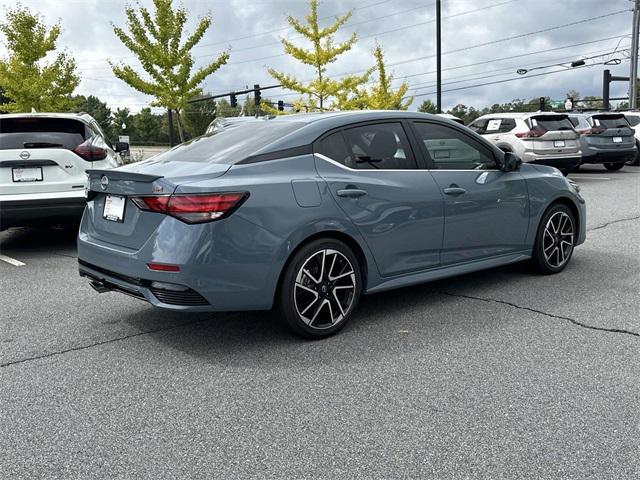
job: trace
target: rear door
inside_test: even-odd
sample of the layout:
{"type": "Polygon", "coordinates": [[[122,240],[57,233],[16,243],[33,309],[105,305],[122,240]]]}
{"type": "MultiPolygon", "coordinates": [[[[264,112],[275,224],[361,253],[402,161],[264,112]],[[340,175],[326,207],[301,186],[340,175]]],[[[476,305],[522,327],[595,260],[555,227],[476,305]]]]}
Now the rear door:
{"type": "Polygon", "coordinates": [[[522,138],[522,141],[529,143],[530,147],[534,154],[543,155],[570,154],[579,152],[580,148],[579,135],[574,129],[573,124],[566,115],[547,115],[541,114],[530,117],[526,121],[529,127],[532,132],[537,132],[537,136],[529,136],[522,138]]]}
{"type": "Polygon", "coordinates": [[[326,182],[332,195],[339,206],[359,230],[373,254],[380,274],[386,276],[427,269],[438,266],[443,230],[443,203],[441,194],[428,170],[419,167],[408,139],[404,124],[400,121],[361,124],[336,131],[322,137],[314,145],[317,170],[326,182]]]}
{"type": "Polygon", "coordinates": [[[82,121],[72,119],[27,116],[0,118],[0,191],[4,194],[32,194],[77,191],[83,192],[86,180],[85,169],[91,168],[92,162],[85,160],[73,152],[74,148],[83,143],[89,135],[89,131],[82,121]]]}
{"type": "Polygon", "coordinates": [[[614,149],[626,149],[631,148],[635,145],[634,132],[623,114],[600,114],[598,115],[593,115],[589,120],[593,131],[597,131],[602,132],[595,135],[590,135],[590,140],[599,147],[606,147],[614,149]]]}
{"type": "Polygon", "coordinates": [[[434,122],[414,121],[413,126],[424,156],[431,168],[431,173],[444,197],[445,217],[444,236],[441,259],[443,265],[461,263],[526,250],[525,241],[528,228],[528,193],[525,181],[519,171],[505,172],[499,170],[493,150],[462,130],[434,122]]]}

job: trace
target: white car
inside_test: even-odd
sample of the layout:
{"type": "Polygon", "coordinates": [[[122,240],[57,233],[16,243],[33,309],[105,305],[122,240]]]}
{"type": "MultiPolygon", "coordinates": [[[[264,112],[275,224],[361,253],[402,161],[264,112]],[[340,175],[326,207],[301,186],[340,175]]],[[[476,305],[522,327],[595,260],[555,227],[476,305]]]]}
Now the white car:
{"type": "Polygon", "coordinates": [[[0,230],[10,227],[41,223],[59,223],[67,221],[79,221],[86,203],[85,193],[86,171],[93,168],[112,168],[120,165],[118,152],[128,150],[128,143],[118,143],[113,147],[96,121],[86,113],[31,113],[27,114],[0,114],[0,230]]]}
{"type": "Polygon", "coordinates": [[[581,163],[580,136],[575,130],[567,115],[553,112],[528,112],[526,113],[499,113],[483,115],[469,124],[469,128],[487,139],[504,151],[514,153],[524,162],[553,166],[561,170],[566,175],[581,163]]]}
{"type": "Polygon", "coordinates": [[[628,164],[636,166],[640,165],[640,111],[627,111],[625,112],[619,112],[624,114],[631,127],[634,129],[636,142],[636,146],[638,150],[638,154],[634,160],[628,164]]]}

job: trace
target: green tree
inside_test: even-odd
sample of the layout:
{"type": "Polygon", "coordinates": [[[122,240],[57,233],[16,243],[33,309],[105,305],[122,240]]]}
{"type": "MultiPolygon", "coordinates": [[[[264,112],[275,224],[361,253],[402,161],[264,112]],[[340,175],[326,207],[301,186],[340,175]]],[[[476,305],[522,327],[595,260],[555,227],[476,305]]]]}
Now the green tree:
{"type": "Polygon", "coordinates": [[[424,100],[418,108],[418,111],[423,113],[427,113],[436,114],[437,112],[437,108],[435,104],[430,100],[424,100]]]}
{"type": "Polygon", "coordinates": [[[141,109],[142,110],[133,116],[133,126],[136,133],[135,143],[158,143],[165,140],[159,138],[162,127],[162,120],[161,116],[153,114],[149,107],[141,109]]]}
{"type": "Polygon", "coordinates": [[[183,40],[184,29],[188,18],[184,7],[173,9],[172,0],[153,0],[155,11],[153,16],[145,7],[139,7],[137,12],[131,6],[125,9],[129,34],[119,27],[114,27],[114,33],[121,41],[139,60],[147,78],[143,78],[143,74],[137,72],[130,66],[122,64],[118,65],[111,64],[114,75],[136,90],[156,98],[151,105],[165,107],[176,112],[179,134],[183,142],[184,138],[180,114],[186,108],[187,100],[202,93],[201,83],[228,61],[229,55],[226,51],[213,61],[193,72],[194,60],[192,50],[200,41],[212,22],[210,14],[200,19],[194,31],[183,40]]]}
{"type": "MultiPolygon", "coordinates": [[[[269,68],[268,72],[285,88],[299,93],[307,97],[308,101],[300,100],[297,106],[310,110],[327,110],[328,101],[342,94],[355,91],[368,80],[369,73],[360,76],[352,75],[345,76],[338,80],[331,79],[327,74],[327,66],[335,61],[342,54],[350,50],[357,40],[355,32],[344,42],[336,43],[334,38],[337,31],[351,17],[351,10],[342,16],[336,17],[335,22],[331,25],[321,28],[318,22],[318,0],[310,0],[310,12],[305,18],[306,24],[291,16],[287,16],[287,21],[292,28],[311,43],[311,48],[307,49],[295,45],[287,39],[280,39],[285,52],[301,63],[312,67],[316,78],[306,83],[301,82],[291,75],[269,68]]],[[[273,107],[265,106],[263,110],[277,112],[273,107]]]]}
{"type": "Polygon", "coordinates": [[[32,13],[26,8],[20,6],[7,11],[5,23],[0,23],[0,31],[4,34],[9,56],[0,60],[0,83],[6,96],[0,104],[0,110],[15,112],[27,112],[33,109],[40,111],[66,111],[74,107],[71,95],[79,83],[75,60],[65,52],[58,52],[51,61],[44,61],[45,57],[52,55],[56,49],[56,43],[61,32],[61,28],[59,24],[48,27],[41,16],[32,13]]]}
{"type": "Polygon", "coordinates": [[[232,117],[239,116],[241,112],[241,106],[232,107],[226,99],[222,99],[217,101],[216,108],[216,117],[232,117]]]}
{"type": "Polygon", "coordinates": [[[397,110],[406,110],[413,100],[413,97],[404,98],[409,86],[407,82],[403,82],[395,91],[391,87],[391,83],[394,79],[392,74],[387,75],[383,52],[380,45],[376,45],[373,52],[375,60],[375,66],[367,72],[370,74],[376,71],[378,76],[378,81],[372,86],[368,88],[363,86],[356,88],[352,96],[347,92],[337,93],[338,100],[337,105],[341,110],[354,109],[397,110]]]}
{"type": "Polygon", "coordinates": [[[113,122],[112,131],[113,139],[117,140],[118,136],[123,135],[129,135],[134,143],[137,140],[135,132],[134,120],[129,109],[127,108],[117,108],[113,115],[113,122]]]}
{"type": "Polygon", "coordinates": [[[111,136],[111,124],[112,126],[111,110],[106,103],[101,101],[98,97],[91,95],[87,96],[79,95],[74,98],[75,104],[74,111],[79,112],[85,112],[92,116],[98,123],[105,133],[106,135],[111,136]]]}
{"type": "Polygon", "coordinates": [[[216,117],[216,105],[215,100],[209,99],[193,103],[189,103],[184,113],[185,130],[189,137],[193,138],[204,134],[208,126],[216,117]]]}

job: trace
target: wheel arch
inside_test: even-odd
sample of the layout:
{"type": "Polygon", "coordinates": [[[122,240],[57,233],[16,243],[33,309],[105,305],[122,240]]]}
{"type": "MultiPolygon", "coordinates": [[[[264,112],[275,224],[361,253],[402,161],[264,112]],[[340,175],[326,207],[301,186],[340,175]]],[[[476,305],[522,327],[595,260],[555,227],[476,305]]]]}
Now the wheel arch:
{"type": "MultiPolygon", "coordinates": [[[[562,196],[555,199],[546,207],[540,216],[539,224],[542,219],[546,213],[549,209],[556,205],[564,205],[569,208],[572,214],[576,223],[576,232],[580,232],[581,226],[582,228],[581,221],[580,212],[576,204],[571,198],[562,196]]],[[[577,234],[576,239],[577,241],[577,234]]]]}
{"type": "Polygon", "coordinates": [[[289,252],[285,262],[279,272],[276,287],[274,291],[274,304],[279,295],[284,274],[290,263],[297,252],[306,245],[313,241],[320,239],[331,239],[340,241],[346,244],[352,250],[358,261],[362,282],[362,290],[366,291],[368,282],[370,267],[368,258],[363,248],[360,244],[354,237],[343,231],[335,230],[326,230],[316,232],[307,236],[303,239],[289,252]]]}

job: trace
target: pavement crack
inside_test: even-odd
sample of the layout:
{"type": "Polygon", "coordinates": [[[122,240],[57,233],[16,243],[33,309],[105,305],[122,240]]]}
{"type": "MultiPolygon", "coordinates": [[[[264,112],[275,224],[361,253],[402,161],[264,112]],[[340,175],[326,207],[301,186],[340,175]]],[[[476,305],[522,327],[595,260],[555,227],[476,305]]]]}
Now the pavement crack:
{"type": "Polygon", "coordinates": [[[203,322],[210,319],[205,318],[168,327],[160,328],[138,332],[118,337],[89,344],[70,348],[62,350],[34,356],[8,362],[0,364],[0,368],[1,368],[47,358],[63,355],[67,353],[85,350],[100,346],[125,340],[149,334],[169,331],[203,322]]]}
{"type": "Polygon", "coordinates": [[[605,228],[613,224],[619,223],[622,222],[631,221],[640,219],[640,215],[638,216],[613,220],[589,229],[586,230],[589,231],[593,231],[605,228]]]}
{"type": "Polygon", "coordinates": [[[510,306],[517,309],[524,310],[546,316],[550,318],[558,319],[567,321],[579,327],[591,330],[629,335],[636,337],[640,337],[640,333],[624,329],[610,328],[600,327],[587,324],[570,317],[548,313],[537,309],[521,306],[514,303],[502,300],[484,297],[480,297],[462,294],[457,294],[444,291],[434,291],[437,293],[449,296],[475,300],[491,303],[496,303],[510,306]]]}

